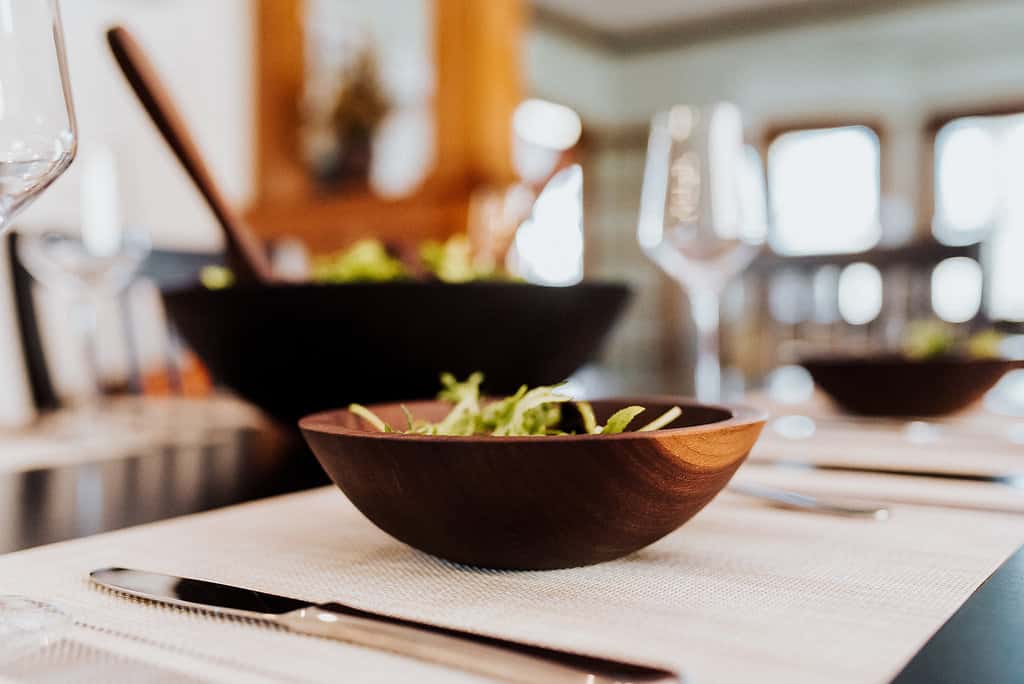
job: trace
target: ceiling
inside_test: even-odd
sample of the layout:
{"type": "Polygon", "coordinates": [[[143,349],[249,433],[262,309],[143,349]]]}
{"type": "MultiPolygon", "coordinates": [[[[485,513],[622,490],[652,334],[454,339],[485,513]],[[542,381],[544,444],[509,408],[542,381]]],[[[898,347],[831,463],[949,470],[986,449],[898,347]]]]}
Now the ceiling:
{"type": "Polygon", "coordinates": [[[875,12],[917,4],[933,4],[944,0],[903,0],[897,3],[890,0],[532,0],[536,22],[608,48],[617,50],[656,49],[727,36],[875,12]]]}

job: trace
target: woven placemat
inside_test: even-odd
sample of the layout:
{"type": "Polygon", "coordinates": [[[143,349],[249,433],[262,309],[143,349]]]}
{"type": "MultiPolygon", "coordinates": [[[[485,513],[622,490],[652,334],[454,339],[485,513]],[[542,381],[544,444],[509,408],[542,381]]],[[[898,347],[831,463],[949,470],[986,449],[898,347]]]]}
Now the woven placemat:
{"type": "Polygon", "coordinates": [[[91,645],[132,661],[168,666],[185,675],[217,681],[479,681],[471,676],[354,646],[283,633],[255,625],[129,600],[92,587],[85,577],[92,568],[115,565],[196,576],[319,601],[337,600],[370,610],[591,654],[672,663],[698,682],[882,682],[893,676],[991,572],[1024,541],[1023,516],[898,505],[887,523],[846,519],[773,509],[734,495],[724,494],[680,531],[625,559],[592,567],[548,572],[499,572],[459,567],[412,550],[380,532],[359,515],[335,489],[322,489],[0,557],[4,591],[55,602],[73,615],[91,645]]]}
{"type": "Polygon", "coordinates": [[[975,476],[1008,477],[1024,474],[1024,419],[993,414],[978,408],[948,417],[918,420],[866,418],[840,414],[821,400],[795,405],[784,405],[768,401],[762,396],[752,395],[749,401],[768,411],[772,417],[750,457],[751,461],[766,462],[788,461],[832,466],[869,468],[975,476]]]}

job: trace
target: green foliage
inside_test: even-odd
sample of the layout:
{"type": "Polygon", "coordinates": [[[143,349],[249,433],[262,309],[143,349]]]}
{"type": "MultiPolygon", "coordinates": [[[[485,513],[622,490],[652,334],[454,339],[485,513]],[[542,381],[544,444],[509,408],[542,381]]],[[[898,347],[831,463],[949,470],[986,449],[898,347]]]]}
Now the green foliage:
{"type": "Polygon", "coordinates": [[[420,258],[426,268],[440,281],[450,283],[462,283],[480,280],[488,280],[496,277],[496,269],[491,265],[480,264],[474,259],[469,238],[463,234],[450,237],[444,242],[429,240],[421,244],[419,252],[420,258]]]}
{"type": "Polygon", "coordinates": [[[385,282],[409,278],[409,274],[403,263],[391,255],[383,243],[373,239],[365,239],[357,242],[347,249],[330,254],[317,257],[313,260],[311,277],[314,282],[333,284],[355,282],[385,282]]]}
{"type": "Polygon", "coordinates": [[[999,358],[1000,354],[1000,346],[1004,338],[1002,334],[992,329],[983,330],[972,335],[966,339],[957,334],[956,328],[940,321],[913,321],[908,327],[904,339],[904,352],[907,357],[914,360],[927,360],[960,353],[975,359],[999,358]]]}
{"type": "MultiPolygon", "coordinates": [[[[568,434],[558,428],[562,418],[562,405],[573,400],[557,391],[561,385],[535,387],[530,390],[524,385],[513,395],[484,404],[481,399],[480,388],[485,376],[477,371],[461,382],[448,372],[441,375],[442,388],[437,398],[452,404],[450,412],[438,423],[416,419],[405,405],[401,407],[407,423],[406,434],[441,435],[546,436],[568,434]]],[[[613,414],[604,427],[597,424],[592,407],[586,402],[576,402],[576,406],[582,418],[585,434],[620,434],[644,408],[636,406],[627,407],[613,414]]],[[[348,409],[382,432],[396,431],[363,405],[353,404],[348,409]]],[[[646,431],[660,429],[680,415],[681,409],[674,407],[641,429],[646,431]]]]}
{"type": "Polygon", "coordinates": [[[601,429],[600,434],[616,434],[625,431],[634,418],[645,410],[643,407],[635,406],[630,406],[619,410],[610,417],[603,429],[601,429]]]}

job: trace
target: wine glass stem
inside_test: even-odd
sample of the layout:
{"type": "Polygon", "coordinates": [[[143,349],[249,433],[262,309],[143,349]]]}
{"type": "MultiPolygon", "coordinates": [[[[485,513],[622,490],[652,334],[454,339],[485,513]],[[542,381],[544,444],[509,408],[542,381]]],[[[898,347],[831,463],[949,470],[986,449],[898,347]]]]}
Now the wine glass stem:
{"type": "Polygon", "coordinates": [[[720,364],[719,329],[720,293],[713,289],[690,289],[691,312],[697,329],[697,342],[695,372],[695,389],[697,398],[703,402],[716,402],[721,400],[722,385],[720,364]]]}
{"type": "Polygon", "coordinates": [[[98,303],[90,297],[83,297],[75,307],[82,343],[82,347],[88,375],[90,404],[94,402],[101,394],[101,374],[98,353],[98,303]]]}

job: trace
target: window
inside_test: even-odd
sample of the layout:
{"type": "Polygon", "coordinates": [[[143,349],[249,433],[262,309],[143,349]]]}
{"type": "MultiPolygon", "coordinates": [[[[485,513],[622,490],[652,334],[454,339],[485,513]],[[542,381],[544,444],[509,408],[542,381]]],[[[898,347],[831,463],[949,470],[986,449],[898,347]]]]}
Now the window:
{"type": "Polygon", "coordinates": [[[977,315],[981,307],[983,274],[980,264],[973,259],[966,257],[954,257],[942,261],[933,270],[931,280],[931,297],[933,311],[943,320],[954,323],[961,323],[969,321],[977,315]]]}
{"type": "Polygon", "coordinates": [[[988,279],[987,313],[993,319],[1024,320],[1024,272],[1020,267],[1024,246],[1024,146],[1024,114],[960,117],[940,128],[935,141],[935,217],[932,230],[938,240],[947,244],[967,244],[984,239],[983,260],[988,279]]]}
{"type": "Polygon", "coordinates": [[[875,247],[881,237],[880,216],[880,142],[877,133],[866,125],[791,130],[775,137],[768,147],[768,184],[772,226],[770,242],[775,251],[787,255],[821,254],[859,252],[875,247]]]}

